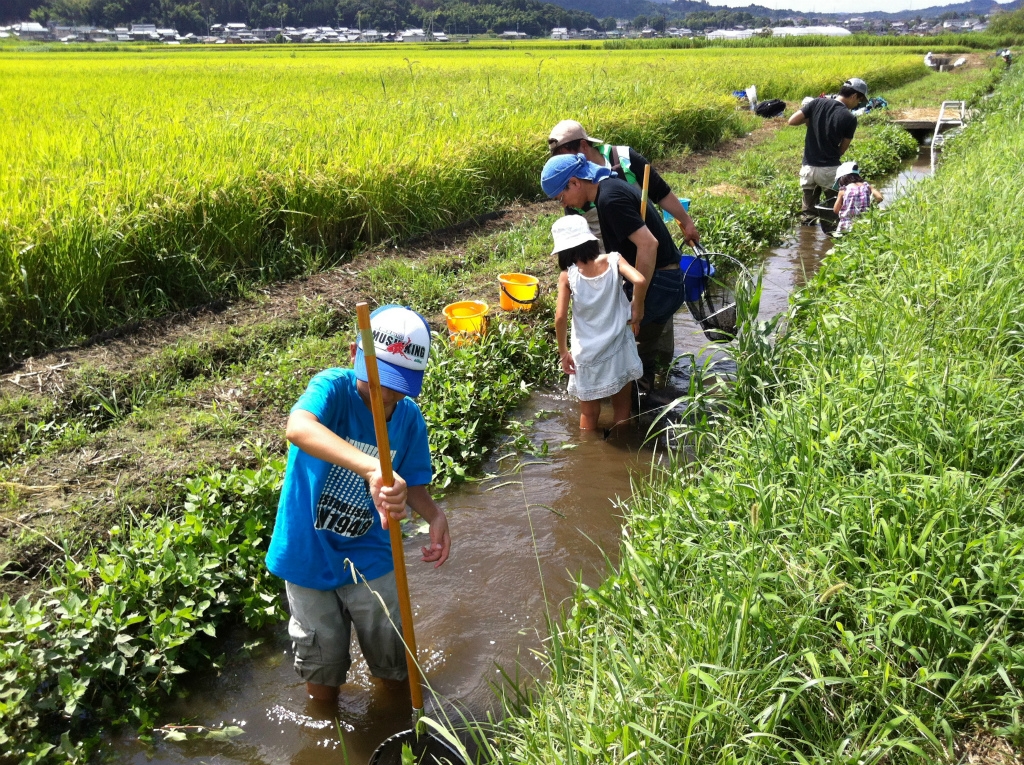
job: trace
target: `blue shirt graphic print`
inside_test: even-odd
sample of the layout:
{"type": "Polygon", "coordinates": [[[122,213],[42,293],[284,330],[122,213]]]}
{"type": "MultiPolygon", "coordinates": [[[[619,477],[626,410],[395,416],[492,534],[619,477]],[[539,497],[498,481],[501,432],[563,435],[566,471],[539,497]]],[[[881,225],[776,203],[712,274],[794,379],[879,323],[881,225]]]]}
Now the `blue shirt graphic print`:
{"type": "MultiPolygon", "coordinates": [[[[363,477],[317,458],[291,444],[273,533],[266,560],[268,569],[277,576],[299,586],[323,591],[382,576],[393,570],[389,534],[383,528],[363,477]]],[[[354,370],[334,368],[317,374],[292,409],[311,412],[323,426],[364,452],[377,457],[376,438],[371,411],[359,395],[354,370]]],[[[429,485],[432,475],[426,426],[416,402],[408,398],[399,401],[387,425],[394,469],[411,486],[429,485]]]]}
{"type": "MultiPolygon", "coordinates": [[[[371,530],[376,512],[373,508],[367,482],[351,471],[333,464],[329,471],[317,505],[315,528],[319,530],[327,530],[348,537],[361,537],[371,530]]],[[[351,444],[365,453],[375,458],[379,455],[378,447],[346,439],[351,444]]],[[[397,455],[392,449],[392,460],[397,455]]]]}

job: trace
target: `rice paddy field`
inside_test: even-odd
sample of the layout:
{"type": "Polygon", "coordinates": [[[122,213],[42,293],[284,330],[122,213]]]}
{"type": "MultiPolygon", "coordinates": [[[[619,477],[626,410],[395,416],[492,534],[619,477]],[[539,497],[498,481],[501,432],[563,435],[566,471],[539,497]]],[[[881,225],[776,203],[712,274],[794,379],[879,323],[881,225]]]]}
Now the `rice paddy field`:
{"type": "Polygon", "coordinates": [[[9,360],[123,324],[238,293],[253,285],[332,265],[355,247],[454,223],[516,199],[537,198],[547,130],[559,118],[580,118],[595,135],[607,134],[656,158],[684,148],[707,147],[750,126],[729,92],[756,83],[761,97],[793,99],[835,88],[846,77],[861,76],[877,90],[912,81],[925,73],[918,51],[872,49],[573,50],[551,46],[529,50],[447,50],[413,46],[335,50],[281,48],[95,53],[0,52],[0,211],[0,357],[9,360]]]}

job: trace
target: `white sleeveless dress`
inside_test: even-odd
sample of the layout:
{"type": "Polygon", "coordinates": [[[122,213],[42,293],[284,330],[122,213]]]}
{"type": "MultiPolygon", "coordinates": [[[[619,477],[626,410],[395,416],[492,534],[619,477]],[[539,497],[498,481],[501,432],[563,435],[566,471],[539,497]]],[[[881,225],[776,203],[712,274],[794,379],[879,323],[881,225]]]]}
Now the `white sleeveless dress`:
{"type": "Polygon", "coordinates": [[[567,274],[572,297],[572,319],[570,347],[577,373],[569,376],[568,392],[582,401],[596,400],[616,394],[628,383],[640,378],[644,372],[637,352],[635,338],[629,325],[630,307],[622,288],[622,281],[618,266],[621,256],[617,253],[607,254],[609,268],[598,277],[585,277],[575,265],[569,267],[567,274]]]}

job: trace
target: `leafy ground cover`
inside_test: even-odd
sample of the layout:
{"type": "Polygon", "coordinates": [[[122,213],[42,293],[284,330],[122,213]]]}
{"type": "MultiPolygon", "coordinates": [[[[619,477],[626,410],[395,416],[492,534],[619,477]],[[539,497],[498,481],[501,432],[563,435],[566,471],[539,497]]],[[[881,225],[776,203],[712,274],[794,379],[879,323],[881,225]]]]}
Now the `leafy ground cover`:
{"type": "Polygon", "coordinates": [[[258,50],[152,50],[139,54],[0,52],[0,115],[6,128],[1,138],[0,203],[6,211],[0,225],[0,350],[16,357],[131,321],[242,293],[246,287],[324,268],[356,246],[451,224],[518,198],[536,198],[547,129],[568,113],[658,159],[680,149],[712,146],[739,129],[731,91],[757,80],[765,97],[795,98],[820,92],[856,72],[881,87],[898,85],[926,74],[920,56],[896,50],[792,50],[779,54],[745,50],[667,51],[415,49],[333,50],[265,47],[258,50]]]}
{"type": "MultiPolygon", "coordinates": [[[[218,662],[215,634],[238,613],[252,626],[278,617],[275,584],[263,576],[261,554],[272,518],[284,413],[314,372],[347,357],[351,305],[356,298],[407,301],[437,320],[436,310],[451,298],[494,297],[496,273],[526,270],[553,284],[555,267],[548,256],[550,216],[533,212],[508,225],[401,259],[388,252],[367,253],[321,279],[339,284],[303,301],[294,294],[252,305],[258,320],[220,326],[124,359],[117,350],[55,372],[52,380],[0,399],[5,449],[0,477],[7,496],[3,505],[5,589],[19,588],[18,572],[31,574],[47,595],[3,600],[0,621],[7,648],[0,655],[3,750],[52,758],[89,751],[99,727],[123,723],[145,727],[178,673],[218,662]],[[124,580],[123,593],[115,593],[103,576],[124,580]],[[182,556],[189,563],[178,573],[168,561],[182,556]],[[291,310],[275,320],[267,317],[287,303],[291,310]],[[252,586],[238,584],[251,575],[252,586]]],[[[441,483],[462,480],[494,445],[511,410],[531,386],[544,383],[552,369],[549,293],[531,320],[496,325],[485,345],[440,352],[424,398],[441,483]]],[[[783,131],[759,136],[757,145],[677,177],[691,188],[724,183],[726,167],[756,168],[758,154],[782,159],[803,131],[783,131]]],[[[747,257],[788,226],[786,215],[777,215],[780,228],[769,230],[756,214],[735,215],[710,234],[748,243],[747,257]]],[[[747,191],[756,195],[764,176],[748,169],[747,191]]]]}
{"type": "Polygon", "coordinates": [[[1012,212],[1019,206],[1016,167],[1024,152],[1024,71],[1015,68],[970,128],[949,144],[939,178],[921,183],[888,211],[859,221],[792,305],[789,329],[778,345],[762,347],[776,373],[750,378],[763,404],[711,429],[694,424],[698,460],[676,465],[641,488],[632,501],[618,568],[597,590],[581,587],[562,628],[555,628],[547,658],[552,680],[533,698],[510,695],[508,731],[497,752],[503,762],[759,762],[844,763],[957,762],[977,736],[999,743],[1004,752],[1020,751],[1024,558],[1022,482],[1024,349],[1021,344],[1024,238],[1012,212]]]}

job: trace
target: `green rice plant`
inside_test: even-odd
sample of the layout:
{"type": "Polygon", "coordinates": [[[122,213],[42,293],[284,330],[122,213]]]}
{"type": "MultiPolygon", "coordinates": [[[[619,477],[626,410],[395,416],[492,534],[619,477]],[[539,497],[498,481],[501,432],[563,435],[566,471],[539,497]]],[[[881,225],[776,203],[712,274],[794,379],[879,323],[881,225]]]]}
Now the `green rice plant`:
{"type": "Polygon", "coordinates": [[[549,680],[526,705],[511,705],[503,733],[495,738],[495,758],[501,762],[802,763],[913,763],[958,761],[960,748],[981,730],[1021,747],[1024,670],[1024,494],[1024,302],[1023,234],[1014,215],[1020,201],[1015,158],[1024,154],[1024,71],[1013,69],[976,121],[948,147],[937,178],[923,182],[884,213],[867,214],[835,248],[818,275],[792,302],[787,333],[771,352],[772,395],[747,400],[748,413],[717,432],[714,449],[687,466],[680,459],[638,486],[630,505],[618,564],[598,588],[579,587],[545,651],[549,680]]]}
{"type": "Polygon", "coordinates": [[[252,285],[331,265],[362,244],[443,227],[518,198],[536,198],[549,126],[570,113],[610,139],[629,142],[654,159],[681,148],[710,146],[747,124],[728,93],[755,80],[765,95],[792,98],[823,90],[856,72],[874,82],[907,82],[926,73],[918,56],[897,52],[787,50],[785,55],[742,50],[666,51],[541,50],[417,49],[415,81],[395,49],[263,49],[255,50],[150,50],[135,54],[0,51],[0,148],[5,158],[0,174],[0,356],[23,355],[56,342],[69,342],[122,323],[244,292],[252,285]]]}

